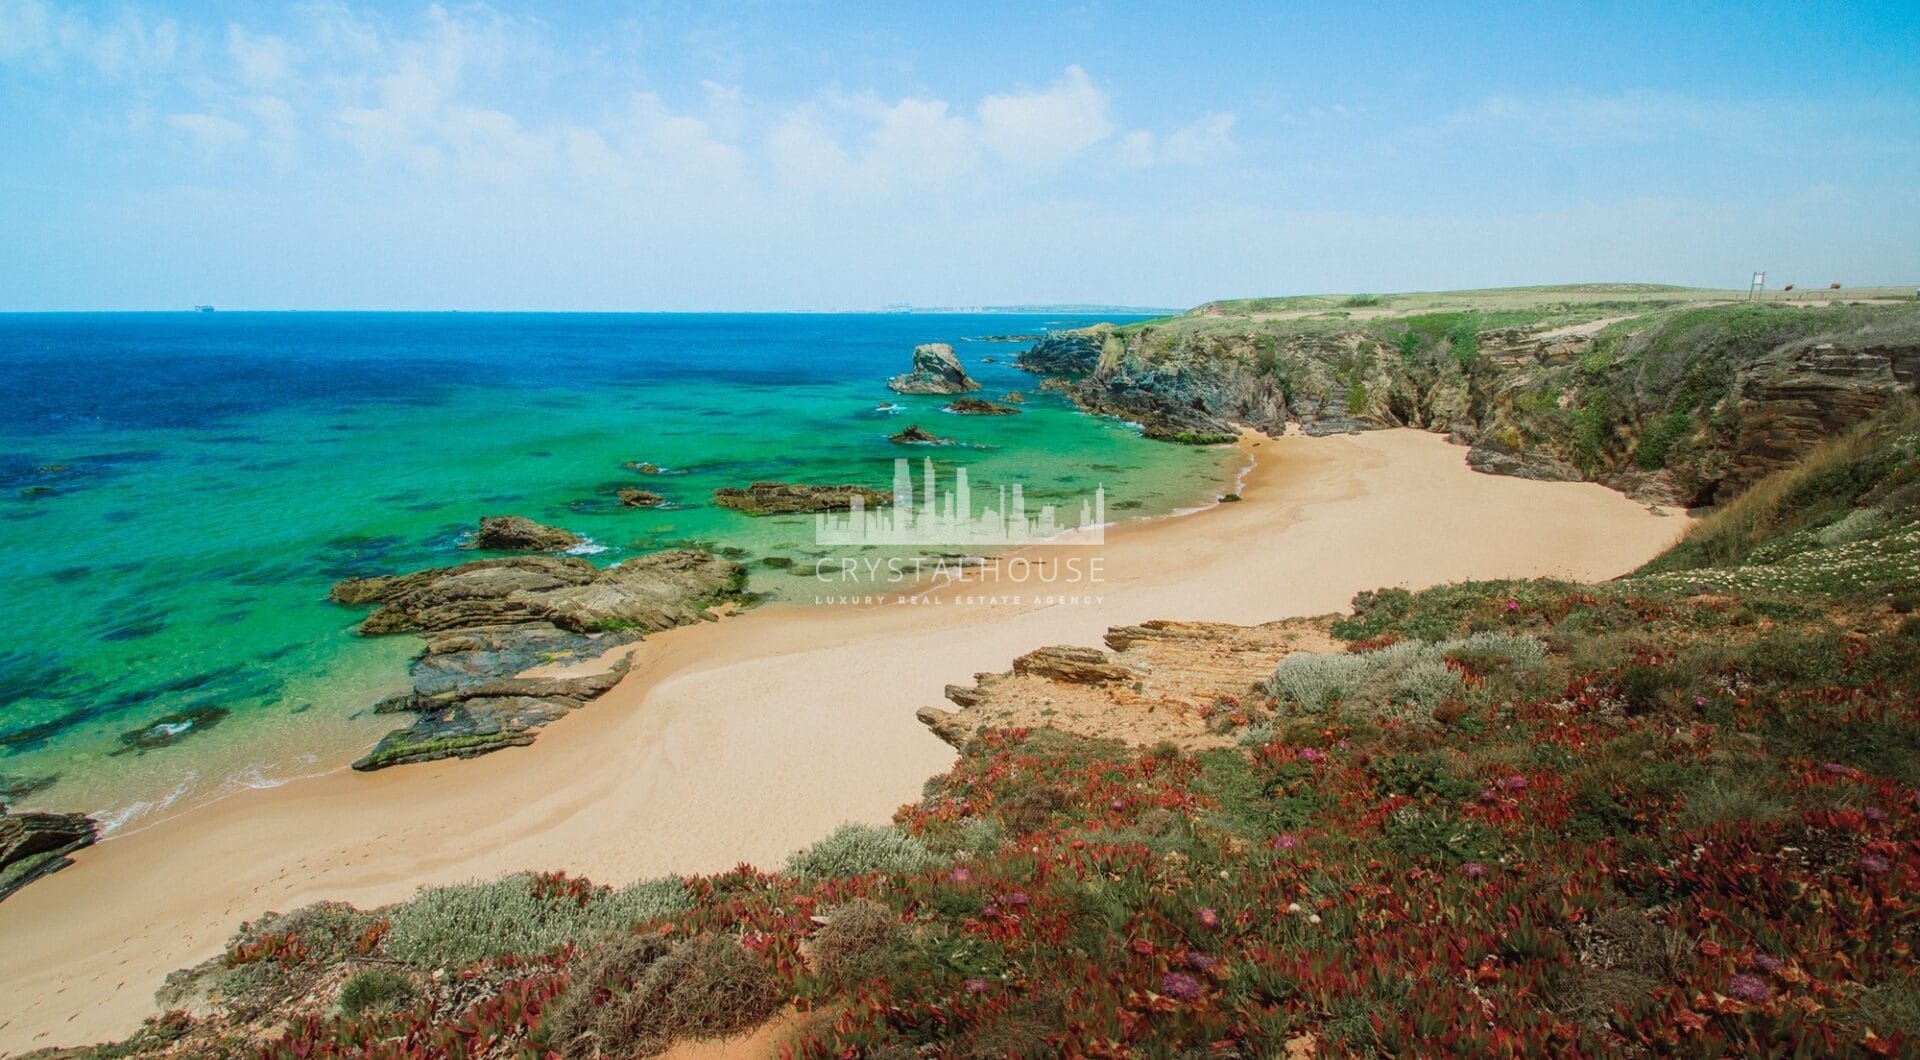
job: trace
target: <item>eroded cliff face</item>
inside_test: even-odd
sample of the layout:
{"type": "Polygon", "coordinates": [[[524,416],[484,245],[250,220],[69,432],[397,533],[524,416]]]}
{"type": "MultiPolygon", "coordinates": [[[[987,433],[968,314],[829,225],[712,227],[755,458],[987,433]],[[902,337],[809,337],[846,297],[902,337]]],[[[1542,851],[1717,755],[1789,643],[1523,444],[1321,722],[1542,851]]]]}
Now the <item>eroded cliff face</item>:
{"type": "Polygon", "coordinates": [[[1552,318],[1521,326],[1475,328],[1481,314],[1438,314],[1364,321],[1235,318],[1215,311],[1130,326],[1049,335],[1020,358],[1020,366],[1047,376],[1084,408],[1140,422],[1150,438],[1201,444],[1227,440],[1240,424],[1277,434],[1292,422],[1311,435],[1405,426],[1443,432],[1469,447],[1468,463],[1484,472],[1550,480],[1593,480],[1652,503],[1696,505],[1722,501],[1914,390],[1920,375],[1920,312],[1911,306],[1793,307],[1731,305],[1658,310],[1638,317],[1591,314],[1571,324],[1552,318]]]}

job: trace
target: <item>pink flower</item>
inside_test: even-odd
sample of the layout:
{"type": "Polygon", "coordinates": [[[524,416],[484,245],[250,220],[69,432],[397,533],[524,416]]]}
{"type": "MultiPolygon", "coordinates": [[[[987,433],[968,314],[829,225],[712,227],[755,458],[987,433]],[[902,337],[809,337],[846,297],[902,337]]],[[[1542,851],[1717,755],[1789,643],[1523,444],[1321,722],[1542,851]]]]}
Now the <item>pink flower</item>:
{"type": "Polygon", "coordinates": [[[969,869],[963,866],[953,868],[950,874],[950,880],[955,883],[965,883],[971,880],[971,873],[969,869]]]}
{"type": "Polygon", "coordinates": [[[1507,601],[1506,608],[1509,613],[1518,612],[1520,609],[1520,603],[1516,600],[1511,599],[1507,601]]]}
{"type": "Polygon", "coordinates": [[[980,978],[969,978],[964,981],[965,991],[972,996],[986,993],[990,988],[990,984],[987,980],[980,978]]]}
{"type": "Polygon", "coordinates": [[[1875,822],[1885,822],[1888,818],[1888,814],[1882,809],[1876,806],[1868,806],[1863,811],[1863,815],[1867,820],[1875,822]]]}
{"type": "Polygon", "coordinates": [[[1162,976],[1159,985],[1159,993],[1177,1000],[1193,1000],[1201,997],[1204,991],[1202,984],[1194,977],[1183,973],[1171,972],[1162,976]]]}
{"type": "Polygon", "coordinates": [[[1301,749],[1298,753],[1298,757],[1303,760],[1316,763],[1325,761],[1326,757],[1325,752],[1315,748],[1310,747],[1301,749]]]}
{"type": "Polygon", "coordinates": [[[1507,777],[1500,781],[1501,786],[1510,790],[1526,789],[1530,781],[1523,775],[1515,774],[1507,777]]]}
{"type": "Polygon", "coordinates": [[[1703,696],[1696,696],[1693,702],[1696,707],[1704,707],[1708,705],[1709,701],[1707,697],[1703,696]]]}
{"type": "Polygon", "coordinates": [[[1739,1000],[1753,1003],[1764,1002],[1772,996],[1771,986],[1753,975],[1737,974],[1729,980],[1727,991],[1728,995],[1739,1000]]]}
{"type": "Polygon", "coordinates": [[[1891,868],[1891,862],[1885,857],[1879,855],[1869,854],[1861,858],[1859,864],[1862,871],[1871,875],[1880,875],[1889,872],[1891,868]]]}
{"type": "Polygon", "coordinates": [[[1285,833],[1272,837],[1269,841],[1270,846],[1276,850],[1287,850],[1297,848],[1300,844],[1300,840],[1297,835],[1290,833],[1285,833]]]}
{"type": "Polygon", "coordinates": [[[1777,972],[1784,967],[1785,962],[1776,957],[1764,953],[1755,955],[1752,960],[1752,965],[1757,969],[1765,973],[1771,974],[1777,972]]]}
{"type": "Polygon", "coordinates": [[[1220,919],[1215,909],[1211,907],[1201,907],[1196,912],[1196,917],[1199,923],[1204,927],[1211,929],[1217,928],[1220,923],[1220,919]]]}
{"type": "Polygon", "coordinates": [[[1126,805],[1124,800],[1115,797],[1109,804],[1111,810],[1117,812],[1124,810],[1126,805]]]}
{"type": "Polygon", "coordinates": [[[1188,951],[1184,957],[1184,962],[1188,968],[1196,971],[1205,972],[1209,971],[1218,965],[1218,959],[1195,951],[1188,951]]]}
{"type": "Polygon", "coordinates": [[[1857,770],[1849,766],[1836,762],[1829,761],[1821,767],[1827,774],[1834,775],[1851,776],[1856,774],[1857,770]]]}
{"type": "Polygon", "coordinates": [[[1470,861],[1462,864],[1462,871],[1468,878],[1477,879],[1486,877],[1489,873],[1488,867],[1483,863],[1476,861],[1470,861]]]}
{"type": "Polygon", "coordinates": [[[1016,891],[1003,896],[1000,901],[1007,906],[1015,908],[1025,907],[1029,904],[1030,898],[1026,893],[1016,891]]]}

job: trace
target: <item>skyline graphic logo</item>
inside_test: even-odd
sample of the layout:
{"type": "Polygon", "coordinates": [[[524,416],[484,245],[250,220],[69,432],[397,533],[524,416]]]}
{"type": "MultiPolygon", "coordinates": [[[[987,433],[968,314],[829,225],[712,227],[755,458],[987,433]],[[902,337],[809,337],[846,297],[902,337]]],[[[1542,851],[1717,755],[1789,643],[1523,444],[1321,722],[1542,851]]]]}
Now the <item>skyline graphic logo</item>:
{"type": "Polygon", "coordinates": [[[973,512],[973,498],[966,467],[956,468],[952,489],[940,496],[938,476],[931,458],[923,458],[923,480],[916,505],[909,458],[896,458],[892,505],[869,510],[857,496],[848,512],[816,514],[815,541],[818,545],[851,546],[880,545],[919,546],[1079,545],[1104,543],[1104,485],[1097,486],[1091,497],[1081,499],[1076,523],[1064,524],[1057,505],[1048,504],[1029,514],[1022,485],[1002,486],[986,496],[990,502],[976,516],[973,512]]]}

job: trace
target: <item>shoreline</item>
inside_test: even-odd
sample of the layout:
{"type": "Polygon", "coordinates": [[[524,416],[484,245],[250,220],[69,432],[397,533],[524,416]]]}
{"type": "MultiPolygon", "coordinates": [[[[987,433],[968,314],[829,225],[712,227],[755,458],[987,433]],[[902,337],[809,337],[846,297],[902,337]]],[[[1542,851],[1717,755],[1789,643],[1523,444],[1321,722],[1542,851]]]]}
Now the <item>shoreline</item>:
{"type": "Polygon", "coordinates": [[[1441,436],[1406,429],[1324,438],[1242,436],[1252,464],[1240,474],[1241,502],[1108,526],[1105,545],[1050,544],[1003,555],[1105,561],[1097,604],[1037,603],[821,606],[788,602],[653,636],[633,647],[634,672],[604,696],[543,731],[532,747],[363,775],[344,770],[229,796],[82,851],[73,866],[0,904],[0,985],[12,1002],[0,1025],[0,1051],[76,1044],[122,1036],[155,1010],[150,995],[166,973],[216,954],[240,920],[326,898],[373,906],[408,896],[418,885],[456,882],[525,868],[564,869],[610,885],[661,874],[721,871],[743,860],[769,867],[845,820],[884,821],[954,754],[913,717],[919,707],[943,703],[941,689],[1046,644],[1097,643],[1107,627],[1159,618],[1251,622],[1341,610],[1359,589],[1504,576],[1613,577],[1647,560],[1686,526],[1592,483],[1544,483],[1476,474],[1441,436]]]}

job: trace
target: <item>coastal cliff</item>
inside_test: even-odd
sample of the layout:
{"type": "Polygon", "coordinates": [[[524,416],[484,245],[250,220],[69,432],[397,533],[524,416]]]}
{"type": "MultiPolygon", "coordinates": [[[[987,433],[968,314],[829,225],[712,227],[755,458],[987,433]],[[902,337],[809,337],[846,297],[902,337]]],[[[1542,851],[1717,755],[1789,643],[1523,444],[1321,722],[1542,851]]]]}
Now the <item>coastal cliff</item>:
{"type": "Polygon", "coordinates": [[[919,715],[959,755],[885,826],[845,825],[769,872],[749,866],[607,887],[555,872],[436,887],[379,909],[324,902],[242,924],[220,955],[170,976],[158,999],[167,1012],[101,1056],[361,1055],[367,1042],[488,1042],[566,1060],[658,1054],[675,1043],[762,1029],[794,1057],[1061,1053],[1219,1056],[1474,1055],[1762,1055],[1782,1041],[1818,1056],[1911,1056],[1919,1045],[1907,896],[1920,869],[1920,711],[1920,566],[1920,414],[1902,403],[1749,489],[1637,573],[1600,583],[1510,579],[1361,592],[1345,614],[1256,625],[1158,621],[1109,628],[1103,649],[1073,644],[1038,648],[945,693],[959,709],[919,715]]]}
{"type": "Polygon", "coordinates": [[[1276,434],[1292,423],[1314,435],[1413,426],[1447,434],[1470,447],[1469,463],[1479,471],[1548,480],[1592,480],[1648,502],[1691,506],[1724,502],[1834,434],[1870,418],[1920,379],[1920,307],[1898,304],[1799,306],[1658,300],[1664,289],[1609,286],[1520,299],[1483,298],[1452,309],[1442,295],[1408,302],[1372,297],[1210,303],[1179,317],[1048,335],[1018,361],[1088,410],[1139,421],[1149,438],[1204,445],[1229,439],[1238,423],[1276,434]]]}

